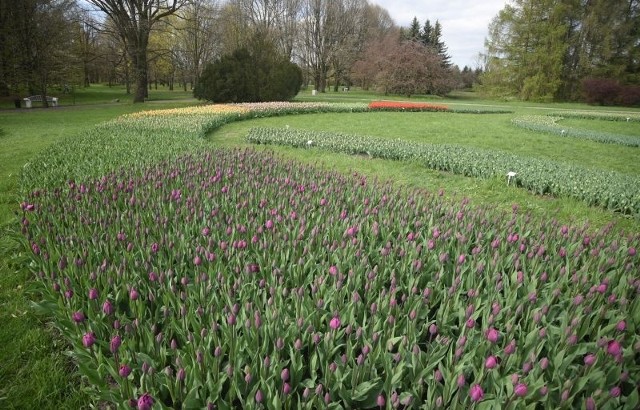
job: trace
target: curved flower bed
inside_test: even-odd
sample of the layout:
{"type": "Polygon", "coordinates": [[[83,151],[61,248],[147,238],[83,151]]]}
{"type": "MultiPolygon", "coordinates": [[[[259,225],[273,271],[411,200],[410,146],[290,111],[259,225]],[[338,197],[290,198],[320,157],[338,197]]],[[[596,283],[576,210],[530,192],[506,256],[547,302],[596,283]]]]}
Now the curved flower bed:
{"type": "Polygon", "coordinates": [[[581,200],[590,205],[598,206],[638,217],[640,213],[640,182],[639,178],[610,171],[600,171],[541,159],[520,157],[506,152],[443,144],[421,144],[401,140],[291,129],[255,128],[246,136],[249,142],[260,144],[274,144],[298,147],[318,147],[332,151],[355,155],[367,155],[378,158],[416,161],[430,168],[478,178],[504,177],[510,171],[516,172],[514,183],[537,194],[565,195],[581,200]]]}
{"type": "Polygon", "coordinates": [[[602,120],[629,122],[640,122],[640,113],[620,112],[621,113],[611,112],[583,111],[561,111],[563,112],[549,114],[550,116],[555,117],[602,120]]]}
{"type": "Polygon", "coordinates": [[[515,126],[533,131],[553,134],[568,137],[584,139],[604,143],[615,144],[634,147],[640,147],[640,137],[600,132],[589,130],[583,130],[567,127],[562,127],[558,122],[564,118],[561,116],[548,116],[530,115],[513,118],[512,122],[515,126]]]}
{"type": "MultiPolygon", "coordinates": [[[[69,343],[71,354],[101,408],[105,401],[124,408],[383,408],[501,406],[559,408],[591,407],[638,407],[640,332],[639,236],[563,226],[553,220],[533,221],[514,206],[512,215],[448,202],[439,195],[374,183],[357,174],[347,176],[289,162],[253,150],[211,151],[191,128],[170,127],[169,131],[135,120],[110,123],[51,148],[26,167],[20,229],[39,293],[38,309],[49,315],[69,343]]],[[[190,116],[175,115],[175,124],[188,124],[190,116]]]]}

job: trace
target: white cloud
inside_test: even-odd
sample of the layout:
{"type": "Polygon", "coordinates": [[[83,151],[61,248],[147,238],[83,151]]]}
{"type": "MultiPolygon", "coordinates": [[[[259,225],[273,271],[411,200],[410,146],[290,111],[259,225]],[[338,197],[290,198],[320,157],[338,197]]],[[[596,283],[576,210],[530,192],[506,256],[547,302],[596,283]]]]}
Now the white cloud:
{"type": "Polygon", "coordinates": [[[372,4],[377,4],[387,9],[397,25],[408,27],[414,16],[420,21],[422,26],[428,18],[433,24],[438,19],[443,27],[443,33],[442,37],[452,58],[452,62],[461,67],[467,65],[475,68],[478,54],[484,50],[484,41],[488,32],[488,26],[491,21],[506,4],[507,0],[405,0],[370,0],[372,4]]]}

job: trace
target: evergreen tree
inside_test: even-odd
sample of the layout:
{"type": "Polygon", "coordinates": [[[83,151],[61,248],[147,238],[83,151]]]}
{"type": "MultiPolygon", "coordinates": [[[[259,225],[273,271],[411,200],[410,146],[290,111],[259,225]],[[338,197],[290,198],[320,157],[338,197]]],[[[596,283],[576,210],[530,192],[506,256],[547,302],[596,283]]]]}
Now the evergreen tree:
{"type": "Polygon", "coordinates": [[[214,102],[247,102],[284,101],[292,99],[299,91],[302,84],[302,70],[277,51],[275,45],[264,37],[255,36],[247,48],[242,48],[222,57],[213,63],[206,66],[194,89],[194,97],[214,102]]]}
{"type": "Polygon", "coordinates": [[[432,46],[432,36],[433,28],[431,24],[429,19],[427,19],[423,27],[420,37],[421,42],[426,46],[432,46]]]}
{"type": "Polygon", "coordinates": [[[415,15],[408,30],[406,34],[407,38],[407,40],[416,41],[420,39],[421,37],[420,30],[421,32],[420,25],[419,21],[415,15]]]}
{"type": "MultiPolygon", "coordinates": [[[[448,49],[441,37],[442,37],[442,27],[439,21],[437,19],[435,24],[430,31],[429,45],[435,48],[436,53],[439,55],[442,60],[443,67],[447,68],[451,67],[451,58],[448,53],[448,49]]],[[[427,19],[427,23],[429,22],[427,19]]],[[[426,23],[425,26],[426,29],[426,23]]]]}
{"type": "Polygon", "coordinates": [[[583,79],[592,77],[612,79],[625,84],[639,84],[640,79],[640,3],[636,0],[514,0],[498,13],[489,26],[489,35],[485,43],[486,51],[486,71],[482,77],[483,88],[493,94],[502,95],[515,95],[523,99],[581,99],[583,79]]]}

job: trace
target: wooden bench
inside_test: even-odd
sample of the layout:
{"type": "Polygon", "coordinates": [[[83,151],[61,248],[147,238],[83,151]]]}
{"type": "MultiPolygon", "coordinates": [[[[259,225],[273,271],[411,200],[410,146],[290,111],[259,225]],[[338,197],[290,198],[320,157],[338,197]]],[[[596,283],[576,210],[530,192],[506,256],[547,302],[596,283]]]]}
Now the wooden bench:
{"type": "MultiPolygon", "coordinates": [[[[26,108],[32,108],[32,103],[35,102],[43,102],[43,96],[41,95],[36,95],[28,97],[27,97],[23,99],[26,108]]],[[[58,104],[58,99],[57,97],[45,96],[46,100],[49,105],[53,106],[57,106],[58,104]]]]}

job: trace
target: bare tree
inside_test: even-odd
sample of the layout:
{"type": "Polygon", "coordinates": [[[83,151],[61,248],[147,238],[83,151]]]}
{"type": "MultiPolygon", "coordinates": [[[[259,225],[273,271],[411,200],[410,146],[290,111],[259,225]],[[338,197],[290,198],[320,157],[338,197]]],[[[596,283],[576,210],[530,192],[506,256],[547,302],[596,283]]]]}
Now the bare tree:
{"type": "Polygon", "coordinates": [[[365,0],[303,0],[301,28],[301,43],[300,58],[312,75],[315,88],[321,92],[326,91],[327,79],[329,70],[332,66],[339,71],[343,71],[343,61],[345,57],[351,55],[354,45],[357,41],[359,28],[361,26],[365,0]]]}
{"type": "Polygon", "coordinates": [[[147,96],[148,70],[148,64],[147,57],[150,33],[154,25],[162,19],[175,13],[191,0],[86,0],[94,5],[114,22],[118,33],[125,42],[129,57],[133,65],[136,87],[133,102],[143,102],[147,96]]]}
{"type": "Polygon", "coordinates": [[[442,59],[435,50],[416,41],[401,41],[397,31],[392,31],[380,41],[370,42],[367,50],[363,55],[363,59],[355,63],[352,75],[364,88],[374,86],[386,93],[392,93],[403,94],[409,96],[417,94],[430,94],[444,95],[451,91],[454,84],[454,73],[442,65],[442,59]]]}
{"type": "Polygon", "coordinates": [[[219,11],[216,0],[207,0],[190,3],[183,11],[183,19],[182,24],[179,24],[175,33],[178,46],[174,48],[174,59],[182,64],[185,70],[186,75],[183,79],[183,86],[186,91],[186,85],[187,81],[193,86],[202,72],[203,67],[207,62],[212,61],[218,52],[218,43],[214,40],[217,35],[216,30],[216,21],[219,11]]]}
{"type": "MultiPolygon", "coordinates": [[[[256,35],[269,39],[269,41],[276,43],[284,55],[291,56],[293,51],[300,13],[302,0],[231,0],[227,3],[229,11],[233,10],[236,17],[234,24],[240,27],[245,33],[244,40],[246,41],[256,35]]],[[[231,22],[226,20],[225,25],[231,22]]],[[[244,46],[247,44],[242,44],[238,46],[244,46]]]]}

